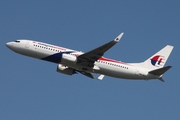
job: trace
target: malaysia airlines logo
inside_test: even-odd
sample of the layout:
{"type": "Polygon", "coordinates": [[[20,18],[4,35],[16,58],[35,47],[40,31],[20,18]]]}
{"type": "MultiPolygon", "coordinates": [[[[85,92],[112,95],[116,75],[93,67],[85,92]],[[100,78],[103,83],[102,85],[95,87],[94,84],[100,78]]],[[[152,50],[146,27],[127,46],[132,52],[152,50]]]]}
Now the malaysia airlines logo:
{"type": "Polygon", "coordinates": [[[163,66],[161,65],[165,62],[162,62],[165,60],[163,56],[157,55],[158,56],[153,56],[155,57],[151,58],[151,64],[155,66],[163,66]]]}

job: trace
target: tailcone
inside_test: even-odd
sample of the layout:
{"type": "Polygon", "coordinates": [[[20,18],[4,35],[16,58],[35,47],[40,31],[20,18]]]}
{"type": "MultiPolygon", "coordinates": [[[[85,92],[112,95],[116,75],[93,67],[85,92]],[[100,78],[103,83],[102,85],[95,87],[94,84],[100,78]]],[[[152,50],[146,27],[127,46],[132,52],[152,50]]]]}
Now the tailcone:
{"type": "Polygon", "coordinates": [[[158,79],[163,82],[165,82],[163,78],[161,77],[158,79]]]}

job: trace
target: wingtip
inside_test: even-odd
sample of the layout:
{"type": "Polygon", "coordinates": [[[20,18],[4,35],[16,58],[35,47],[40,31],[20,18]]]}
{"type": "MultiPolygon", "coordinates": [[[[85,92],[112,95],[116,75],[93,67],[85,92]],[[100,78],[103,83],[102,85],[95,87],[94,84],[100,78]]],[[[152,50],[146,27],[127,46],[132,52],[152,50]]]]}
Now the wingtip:
{"type": "Polygon", "coordinates": [[[115,42],[119,42],[122,37],[124,33],[123,31],[122,33],[117,36],[114,40],[115,42]]]}
{"type": "Polygon", "coordinates": [[[103,79],[105,75],[102,75],[102,74],[96,79],[100,80],[104,80],[103,79]]]}

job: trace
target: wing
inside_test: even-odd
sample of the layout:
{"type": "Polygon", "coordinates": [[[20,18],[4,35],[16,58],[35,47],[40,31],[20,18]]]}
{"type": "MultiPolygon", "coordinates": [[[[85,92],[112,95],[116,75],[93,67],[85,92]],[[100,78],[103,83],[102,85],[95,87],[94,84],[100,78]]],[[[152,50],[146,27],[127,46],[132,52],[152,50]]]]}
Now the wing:
{"type": "Polygon", "coordinates": [[[91,73],[83,71],[77,71],[80,73],[84,75],[93,79],[103,80],[103,79],[105,75],[102,75],[102,74],[98,77],[96,77],[91,73]]]}
{"type": "Polygon", "coordinates": [[[104,55],[104,53],[117,43],[119,42],[124,33],[122,33],[113,40],[97,48],[83,54],[79,56],[78,55],[79,64],[88,65],[89,67],[93,67],[94,66],[94,62],[98,60],[98,59],[104,55]]]}
{"type": "Polygon", "coordinates": [[[96,77],[91,73],[90,73],[83,71],[77,71],[80,73],[84,75],[93,79],[96,77]]]}

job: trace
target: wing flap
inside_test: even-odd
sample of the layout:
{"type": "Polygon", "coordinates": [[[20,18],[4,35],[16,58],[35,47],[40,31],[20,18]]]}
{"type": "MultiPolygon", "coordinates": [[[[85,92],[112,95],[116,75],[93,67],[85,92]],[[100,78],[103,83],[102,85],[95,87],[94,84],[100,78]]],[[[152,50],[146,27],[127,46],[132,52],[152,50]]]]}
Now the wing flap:
{"type": "Polygon", "coordinates": [[[93,75],[93,74],[87,72],[81,71],[77,71],[84,75],[93,79],[95,78],[93,75]]]}

